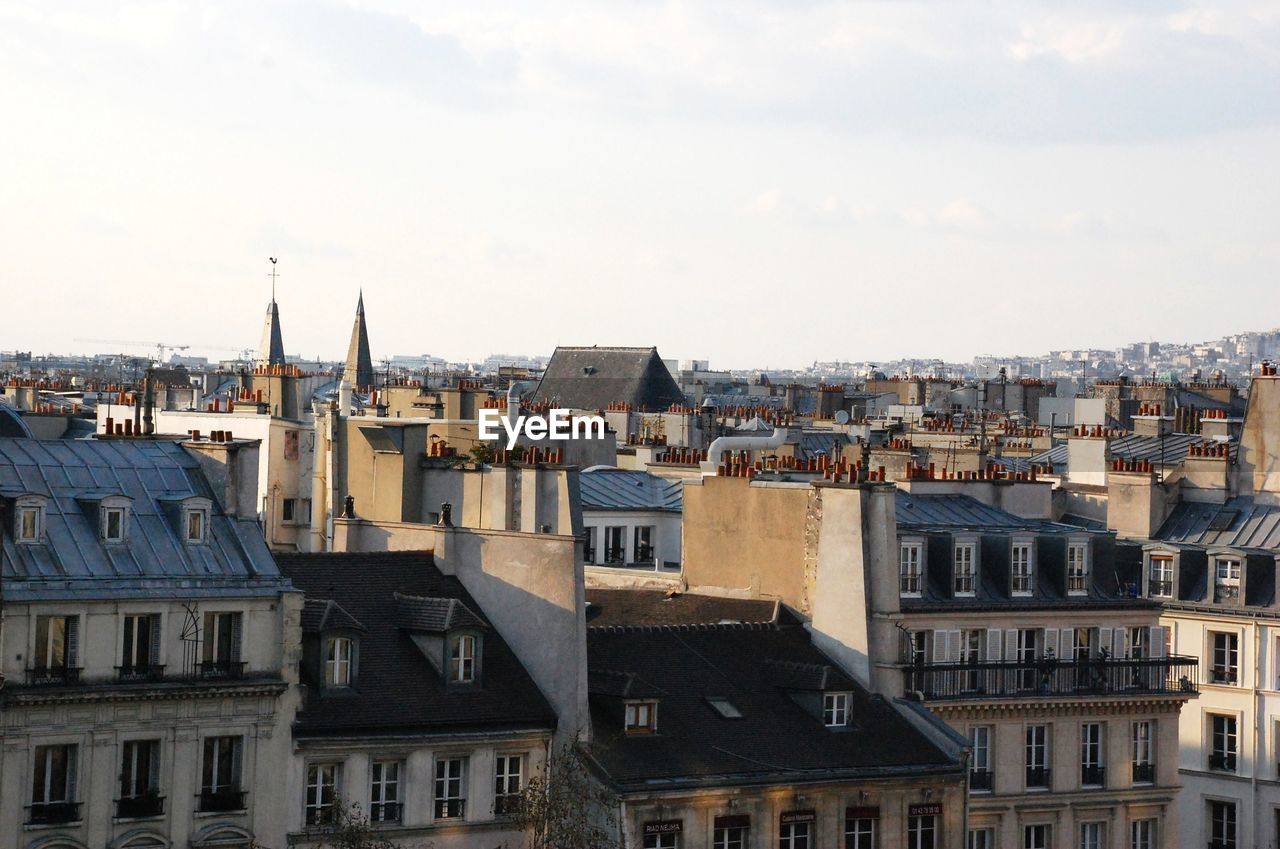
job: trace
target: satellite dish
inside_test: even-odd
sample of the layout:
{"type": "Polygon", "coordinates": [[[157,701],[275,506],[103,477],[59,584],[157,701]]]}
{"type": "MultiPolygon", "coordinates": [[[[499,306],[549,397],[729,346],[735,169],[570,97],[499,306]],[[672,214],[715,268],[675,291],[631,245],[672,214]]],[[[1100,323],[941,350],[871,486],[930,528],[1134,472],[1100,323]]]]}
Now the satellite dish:
{"type": "Polygon", "coordinates": [[[835,420],[838,425],[846,425],[850,420],[850,416],[848,412],[844,410],[838,410],[835,415],[835,420]]]}

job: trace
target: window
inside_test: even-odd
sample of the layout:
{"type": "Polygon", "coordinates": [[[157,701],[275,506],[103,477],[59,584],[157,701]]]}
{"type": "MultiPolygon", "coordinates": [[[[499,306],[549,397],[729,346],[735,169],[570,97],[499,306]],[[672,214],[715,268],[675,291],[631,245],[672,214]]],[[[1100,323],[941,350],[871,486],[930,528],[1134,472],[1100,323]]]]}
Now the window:
{"type": "Polygon", "coordinates": [[[371,823],[395,823],[401,820],[400,785],[401,763],[394,761],[372,761],[370,770],[371,786],[369,817],[371,823]]]}
{"type": "Polygon", "coordinates": [[[1080,849],[1105,849],[1105,843],[1103,838],[1105,826],[1104,822],[1086,822],[1081,824],[1080,829],[1080,849]]]}
{"type": "Polygon", "coordinates": [[[634,544],[634,562],[641,564],[653,564],[655,560],[653,543],[654,537],[654,526],[636,526],[634,530],[633,540],[634,544]]]}
{"type": "Polygon", "coordinates": [[[1135,721],[1132,727],[1133,749],[1132,755],[1133,777],[1133,783],[1154,783],[1155,777],[1153,738],[1153,724],[1151,720],[1135,721]]]}
{"type": "Polygon", "coordinates": [[[876,819],[868,816],[854,816],[846,815],[845,828],[845,849],[875,849],[875,843],[876,819]]]}
{"type": "Polygon", "coordinates": [[[953,572],[954,588],[954,594],[958,596],[974,596],[976,579],[975,568],[975,552],[976,546],[972,543],[957,543],[954,549],[954,568],[953,572]]]}
{"type": "Polygon", "coordinates": [[[908,660],[911,665],[916,666],[923,666],[927,661],[927,649],[929,632],[925,631],[914,631],[909,634],[908,651],[909,655],[908,660]]]}
{"type": "Polygon", "coordinates": [[[1152,597],[1171,598],[1173,594],[1173,561],[1171,556],[1151,556],[1148,589],[1148,595],[1152,597]]]}
{"type": "Polygon", "coordinates": [[[725,817],[716,817],[713,823],[713,849],[747,849],[748,819],[742,815],[732,815],[725,817]]]}
{"type": "Polygon", "coordinates": [[[624,714],[624,730],[629,734],[649,734],[654,733],[656,726],[656,716],[657,702],[633,702],[626,704],[624,714]]]}
{"type": "Polygon", "coordinates": [[[336,809],[337,785],[340,767],[338,763],[314,763],[307,766],[307,774],[305,808],[305,824],[309,826],[329,824],[333,822],[336,809]]]}
{"type": "Polygon", "coordinates": [[[136,740],[124,742],[122,749],[120,798],[124,799],[144,796],[155,793],[158,789],[160,740],[136,740]]]}
{"type": "Polygon", "coordinates": [[[454,683],[472,683],[475,679],[476,655],[476,637],[469,635],[460,635],[452,638],[450,645],[450,681],[454,683]]]}
{"type": "Polygon", "coordinates": [[[17,512],[16,531],[15,536],[18,542],[37,543],[42,539],[43,529],[43,510],[39,507],[32,506],[30,507],[20,507],[17,512]]]}
{"type": "Polygon", "coordinates": [[[1212,800],[1208,802],[1210,826],[1210,849],[1237,849],[1236,822],[1236,808],[1233,802],[1212,800]]]}
{"type": "Polygon", "coordinates": [[[102,540],[110,542],[123,541],[125,532],[125,509],[118,507],[103,508],[102,519],[102,540]]]}
{"type": "Polygon", "coordinates": [[[75,668],[78,662],[78,616],[38,616],[36,622],[36,642],[32,668],[46,672],[55,672],[65,674],[67,670],[75,668]]]}
{"type": "Polygon", "coordinates": [[[190,543],[203,543],[205,538],[206,514],[203,510],[192,509],[187,512],[186,517],[186,541],[190,543]]]}
{"type": "Polygon", "coordinates": [[[333,687],[342,687],[351,685],[352,675],[353,641],[344,637],[334,637],[326,640],[325,679],[326,686],[333,687]]]}
{"type": "Polygon", "coordinates": [[[937,842],[937,829],[936,816],[932,815],[908,816],[908,849],[935,849],[937,842]]]}
{"type": "Polygon", "coordinates": [[[585,527],[584,556],[584,563],[593,564],[596,562],[597,543],[597,528],[593,526],[585,527]]]}
{"type": "Polygon", "coordinates": [[[1082,595],[1087,593],[1088,564],[1087,559],[1088,548],[1086,543],[1070,543],[1067,548],[1067,594],[1082,595]]]}
{"type": "Polygon", "coordinates": [[[201,672],[206,676],[225,676],[234,674],[240,671],[241,631],[241,614],[237,612],[206,612],[204,616],[204,630],[202,644],[202,657],[201,672]]]}
{"type": "Polygon", "coordinates": [[[123,627],[123,641],[120,672],[120,677],[127,679],[148,677],[159,668],[159,650],[161,619],[158,614],[130,614],[124,616],[123,627]]]}
{"type": "Polygon", "coordinates": [[[625,560],[625,547],[624,536],[625,528],[621,526],[610,526],[605,528],[605,564],[623,564],[625,560]]]}
{"type": "Polygon", "coordinates": [[[293,498],[285,498],[282,500],[281,521],[285,523],[294,523],[297,519],[298,510],[297,509],[297,499],[293,498]]]}
{"type": "Polygon", "coordinates": [[[994,849],[995,845],[995,831],[991,828],[979,828],[969,830],[967,849],[994,849]]]}
{"type": "Polygon", "coordinates": [[[706,700],[708,704],[721,718],[728,719],[743,719],[744,715],[733,702],[724,697],[716,696],[709,696],[706,700]]]}
{"type": "Polygon", "coordinates": [[[1234,772],[1236,768],[1237,742],[1237,720],[1235,716],[1218,714],[1210,714],[1210,741],[1209,769],[1234,772]]]}
{"type": "Polygon", "coordinates": [[[1025,690],[1031,690],[1036,688],[1038,683],[1037,672],[1035,665],[1038,649],[1039,629],[1019,629],[1017,634],[1016,657],[1018,664],[1018,680],[1019,688],[1025,690]]]}
{"type": "Polygon", "coordinates": [[[436,819],[459,818],[465,816],[465,771],[466,761],[462,758],[447,758],[436,760],[434,792],[434,815],[436,819]]]}
{"type": "Polygon", "coordinates": [[[1029,725],[1026,729],[1025,755],[1026,765],[1026,788],[1031,789],[1048,789],[1050,781],[1048,734],[1048,727],[1044,725],[1029,725]]]}
{"type": "Polygon", "coordinates": [[[243,742],[240,736],[205,737],[203,748],[200,811],[225,811],[240,810],[244,808],[244,795],[241,791],[241,766],[243,742]]]}
{"type": "Polygon", "coordinates": [[[844,727],[848,724],[849,701],[849,693],[824,693],[823,698],[823,723],[828,727],[844,727]]]}
{"type": "Polygon", "coordinates": [[[1084,723],[1081,727],[1081,786],[1086,787],[1100,787],[1105,784],[1104,735],[1104,726],[1100,723],[1084,723]]]}
{"type": "Polygon", "coordinates": [[[1032,547],[1030,543],[1014,543],[1012,547],[1011,570],[1012,578],[1011,587],[1012,595],[1030,595],[1032,591],[1033,566],[1032,561],[1032,547]]]}
{"type": "Polygon", "coordinates": [[[76,800],[77,761],[78,747],[74,745],[37,746],[34,751],[30,819],[31,823],[64,823],[79,820],[79,806],[76,800]]]}
{"type": "Polygon", "coordinates": [[[779,835],[779,849],[811,849],[812,825],[810,821],[791,822],[787,821],[788,815],[784,813],[779,835]]]}
{"type": "Polygon", "coordinates": [[[970,766],[970,792],[990,792],[992,788],[992,765],[991,750],[992,730],[991,726],[974,726],[969,729],[969,740],[972,751],[970,766]]]}
{"type": "Polygon", "coordinates": [[[1149,654],[1149,629],[1144,626],[1126,628],[1124,632],[1125,644],[1124,650],[1126,659],[1145,659],[1149,654]]]}
{"type": "Polygon", "coordinates": [[[1211,662],[1210,679],[1212,683],[1225,684],[1236,684],[1238,680],[1238,633],[1210,632],[1211,646],[1211,662]]]}
{"type": "Polygon", "coordinates": [[[1023,845],[1024,849],[1050,849],[1051,826],[1046,824],[1025,825],[1023,845]]]}
{"type": "Polygon", "coordinates": [[[1241,571],[1241,562],[1237,559],[1220,558],[1215,561],[1214,601],[1221,602],[1226,602],[1238,599],[1239,594],[1241,571]]]}
{"type": "Polygon", "coordinates": [[[1156,849],[1155,832],[1156,823],[1154,819],[1143,819],[1131,822],[1131,831],[1130,849],[1156,849]]]}
{"type": "Polygon", "coordinates": [[[969,629],[960,632],[958,663],[967,668],[960,672],[960,687],[963,692],[975,692],[980,688],[983,672],[977,667],[982,661],[982,647],[984,640],[985,632],[977,629],[969,629]]]}
{"type": "Polygon", "coordinates": [[[900,547],[900,594],[904,596],[919,596],[921,592],[921,556],[922,546],[917,543],[903,543],[900,547]]]}
{"type": "Polygon", "coordinates": [[[679,845],[679,832],[671,831],[656,831],[644,834],[642,845],[643,849],[678,849],[679,845]]]}
{"type": "Polygon", "coordinates": [[[519,754],[497,755],[496,760],[495,787],[495,814],[500,815],[512,814],[517,812],[520,794],[523,788],[524,755],[519,754]]]}

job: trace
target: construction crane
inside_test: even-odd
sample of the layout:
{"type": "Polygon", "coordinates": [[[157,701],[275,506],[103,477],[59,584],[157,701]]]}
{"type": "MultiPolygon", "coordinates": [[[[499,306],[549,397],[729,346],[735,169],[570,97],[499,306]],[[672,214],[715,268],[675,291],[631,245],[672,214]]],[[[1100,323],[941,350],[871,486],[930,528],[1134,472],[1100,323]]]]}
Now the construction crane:
{"type": "Polygon", "coordinates": [[[78,338],[74,341],[95,344],[104,344],[134,347],[142,347],[155,348],[155,362],[162,363],[166,360],[166,351],[173,352],[184,351],[190,348],[190,345],[178,345],[158,342],[127,340],[114,340],[78,338]]]}

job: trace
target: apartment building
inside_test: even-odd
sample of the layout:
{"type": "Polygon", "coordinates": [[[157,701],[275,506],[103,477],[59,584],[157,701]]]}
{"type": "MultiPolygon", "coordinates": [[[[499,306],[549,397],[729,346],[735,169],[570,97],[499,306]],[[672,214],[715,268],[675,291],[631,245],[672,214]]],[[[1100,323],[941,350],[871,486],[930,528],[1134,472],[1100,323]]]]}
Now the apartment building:
{"type": "Polygon", "coordinates": [[[681,527],[681,483],[649,472],[596,467],[581,472],[578,477],[582,503],[582,517],[585,536],[584,561],[586,565],[678,572],[680,561],[681,527]]]}
{"type": "Polygon", "coordinates": [[[302,601],[277,570],[254,518],[227,509],[224,489],[209,480],[196,457],[174,442],[126,439],[40,442],[28,439],[0,439],[0,523],[3,624],[0,634],[0,787],[0,848],[108,846],[123,849],[283,845],[284,789],[272,777],[289,756],[289,726],[296,706],[297,624],[302,601]]]}

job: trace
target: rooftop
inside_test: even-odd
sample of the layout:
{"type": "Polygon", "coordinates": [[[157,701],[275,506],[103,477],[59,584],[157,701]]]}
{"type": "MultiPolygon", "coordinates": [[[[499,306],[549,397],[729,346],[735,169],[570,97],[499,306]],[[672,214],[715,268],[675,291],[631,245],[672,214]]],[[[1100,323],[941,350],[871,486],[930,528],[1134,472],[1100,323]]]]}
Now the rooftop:
{"type": "Polygon", "coordinates": [[[682,512],[682,481],[661,477],[645,471],[596,468],[582,472],[579,477],[582,506],[584,510],[651,511],[682,512]]]}
{"type": "Polygon", "coordinates": [[[781,610],[779,602],[765,599],[742,599],[693,594],[655,592],[650,590],[616,589],[587,589],[586,596],[588,602],[587,623],[589,628],[686,625],[745,623],[777,623],[781,610]]]}
{"type": "Polygon", "coordinates": [[[585,410],[602,410],[614,403],[629,404],[636,410],[661,411],[674,404],[684,402],[684,396],[655,348],[594,347],[557,347],[535,392],[535,401],[551,403],[565,408],[585,410]]]}

